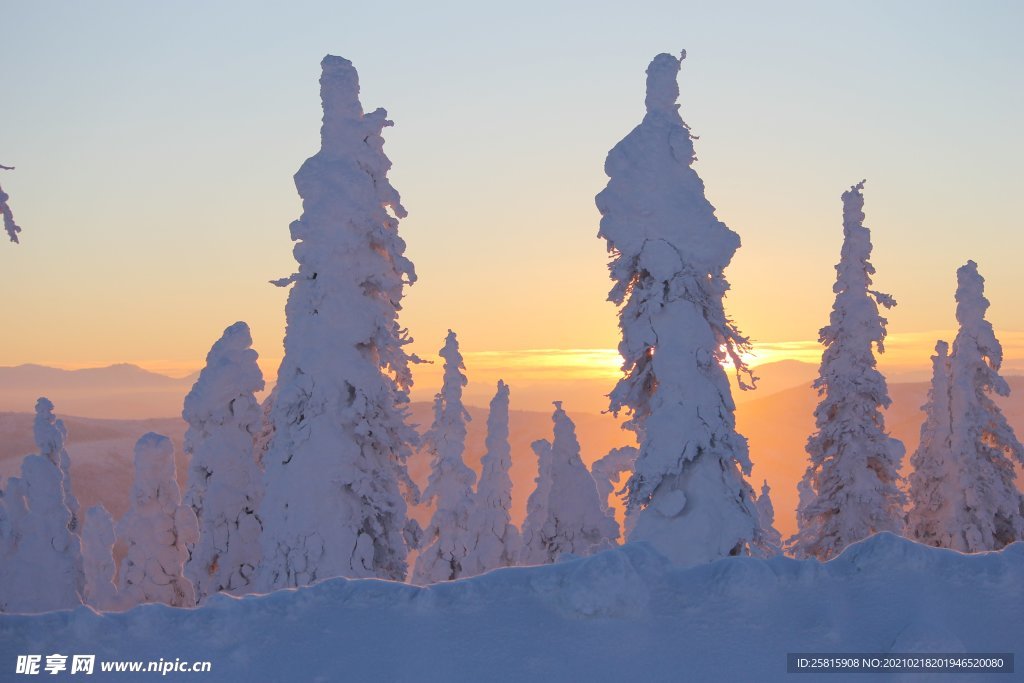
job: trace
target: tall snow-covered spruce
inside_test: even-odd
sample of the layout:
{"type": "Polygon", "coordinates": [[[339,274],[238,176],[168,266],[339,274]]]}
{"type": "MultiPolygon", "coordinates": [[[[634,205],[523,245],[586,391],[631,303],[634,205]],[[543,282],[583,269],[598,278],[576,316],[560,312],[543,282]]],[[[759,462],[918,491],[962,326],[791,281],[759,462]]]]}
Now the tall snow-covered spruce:
{"type": "Polygon", "coordinates": [[[485,443],[486,451],[481,461],[481,473],[475,496],[475,506],[470,521],[470,549],[463,563],[463,576],[470,576],[483,573],[496,568],[515,565],[517,559],[520,540],[518,529],[510,522],[512,481],[509,474],[511,466],[511,449],[509,441],[509,386],[499,379],[496,392],[490,403],[485,443]]]}
{"type": "Polygon", "coordinates": [[[798,531],[786,544],[798,558],[814,557],[823,561],[832,558],[850,544],[882,531],[902,532],[904,494],[899,487],[899,466],[905,451],[901,442],[887,435],[882,410],[891,404],[884,376],[876,369],[875,348],[883,353],[887,320],[879,314],[879,305],[889,308],[897,303],[891,296],[870,289],[875,270],[869,260],[872,249],[869,229],[864,226],[863,181],[842,194],[844,237],[834,290],[836,296],[828,325],[819,330],[819,340],[825,347],[815,388],[822,398],[814,413],[817,431],[809,437],[806,447],[810,462],[802,481],[801,500],[797,513],[798,531]]]}
{"type": "Polygon", "coordinates": [[[226,329],[207,355],[206,365],[184,402],[183,417],[188,424],[184,448],[191,458],[185,502],[196,514],[200,530],[198,542],[191,547],[185,573],[195,587],[197,603],[214,593],[222,591],[238,594],[247,592],[261,559],[260,522],[255,514],[262,496],[262,474],[255,460],[255,439],[262,426],[262,411],[254,393],[265,388],[248,325],[238,321],[226,329]]]}
{"type": "Polygon", "coordinates": [[[444,361],[443,386],[435,399],[433,424],[424,438],[425,449],[431,456],[431,473],[423,497],[424,502],[434,504],[434,511],[423,540],[425,547],[417,558],[412,581],[422,585],[460,578],[463,574],[463,564],[472,547],[470,521],[474,513],[474,495],[472,490],[477,476],[463,461],[469,415],[462,403],[462,391],[468,380],[463,373],[464,365],[455,333],[449,330],[444,347],[438,352],[444,361]]]}
{"type": "Polygon", "coordinates": [[[321,95],[324,110],[320,151],[304,163],[294,178],[304,211],[290,226],[298,272],[274,284],[291,287],[287,303],[285,349],[270,415],[272,436],[264,457],[266,488],[260,514],[263,524],[263,562],[258,584],[263,590],[302,585],[334,576],[404,579],[407,572],[407,540],[412,541],[419,528],[409,521],[402,486],[413,500],[417,496],[405,464],[418,435],[406,422],[411,356],[402,348],[410,341],[397,319],[404,288],[415,280],[414,266],[404,255],[405,245],[398,233],[398,219],[406,215],[398,194],[387,179],[390,162],[383,152],[382,130],[391,124],[384,109],[365,114],[360,103],[357,71],[347,59],[329,55],[322,60],[321,95]]]}
{"type": "Polygon", "coordinates": [[[78,528],[67,500],[70,484],[66,476],[65,427],[53,414],[53,403],[41,397],[36,404],[34,432],[38,453],[24,457],[21,466],[21,478],[11,477],[0,501],[0,612],[40,612],[71,608],[83,603],[85,581],[80,536],[72,530],[78,528]]]}
{"type": "Polygon", "coordinates": [[[927,404],[922,407],[926,417],[921,427],[919,445],[909,460],[913,469],[909,477],[909,504],[906,532],[907,537],[928,545],[948,547],[951,535],[947,531],[947,501],[953,501],[963,496],[963,490],[952,453],[952,416],[950,398],[950,363],[948,343],[940,340],[935,345],[936,354],[932,357],[933,369],[927,404]]]}
{"type": "Polygon", "coordinates": [[[908,516],[909,536],[923,543],[968,552],[996,550],[1024,538],[1024,499],[1017,487],[1013,460],[1024,465],[1024,448],[991,395],[1008,396],[1011,388],[999,372],[1004,354],[990,322],[984,318],[990,302],[984,297],[984,281],[972,260],[957,270],[956,315],[960,327],[948,359],[943,342],[938,345],[929,403],[925,407],[927,416],[920,445],[911,460],[916,469],[911,478],[910,498],[913,504],[908,516]]]}
{"type": "Polygon", "coordinates": [[[194,588],[183,572],[188,555],[187,547],[197,541],[199,531],[194,511],[181,503],[181,493],[175,476],[174,446],[166,436],[150,432],[142,436],[136,444],[134,452],[135,470],[130,508],[118,523],[117,536],[128,548],[120,566],[118,592],[127,605],[154,602],[177,607],[191,607],[196,604],[194,588]]]}
{"type": "Polygon", "coordinates": [[[760,536],[754,493],[744,477],[751,469],[746,440],[735,431],[734,405],[723,363],[730,358],[740,376],[748,371],[740,354],[749,344],[724,312],[723,299],[729,287],[723,273],[740,243],[739,236],[718,219],[704,195],[704,184],[694,170],[693,136],[679,115],[677,75],[683,59],[660,53],[647,68],[646,115],[641,123],[610,151],[604,166],[610,182],[595,200],[602,217],[598,236],[606,239],[613,258],[609,267],[614,284],[608,298],[618,305],[624,375],[609,397],[612,412],[629,411],[627,426],[638,434],[639,452],[627,489],[632,528],[628,540],[646,540],[678,565],[693,565],[729,555],[749,553],[760,536]]]}
{"type": "Polygon", "coordinates": [[[552,417],[554,441],[540,440],[531,444],[540,461],[537,489],[528,501],[528,516],[524,524],[520,564],[545,564],[554,562],[564,553],[583,556],[612,547],[619,534],[618,525],[611,510],[600,501],[597,484],[582,461],[574,424],[562,408],[561,402],[556,401],[552,417]]]}
{"type": "Polygon", "coordinates": [[[67,430],[62,420],[57,419],[53,412],[54,404],[48,399],[44,397],[37,400],[35,420],[33,426],[34,438],[41,455],[53,462],[61,470],[62,491],[65,503],[71,514],[69,530],[75,533],[80,533],[81,522],[80,517],[81,513],[79,503],[72,491],[70,467],[70,458],[65,446],[67,438],[67,430]]]}

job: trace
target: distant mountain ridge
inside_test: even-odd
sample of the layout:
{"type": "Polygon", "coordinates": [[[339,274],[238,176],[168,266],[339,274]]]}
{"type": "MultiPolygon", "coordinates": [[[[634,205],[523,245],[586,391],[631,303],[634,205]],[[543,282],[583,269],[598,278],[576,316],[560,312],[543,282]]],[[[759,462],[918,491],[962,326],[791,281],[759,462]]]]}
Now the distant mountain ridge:
{"type": "Polygon", "coordinates": [[[100,367],[75,369],[70,370],[30,363],[16,366],[0,367],[0,381],[7,382],[27,383],[43,381],[56,382],[69,386],[79,386],[98,381],[160,385],[175,385],[185,382],[194,382],[198,372],[183,378],[175,378],[148,370],[132,363],[118,363],[100,367]]]}
{"type": "MultiPolygon", "coordinates": [[[[142,419],[179,416],[184,398],[198,377],[198,371],[181,378],[170,377],[129,363],[120,363],[103,367],[69,370],[36,364],[0,367],[0,411],[30,412],[37,398],[45,396],[53,400],[61,414],[100,419],[142,419]]],[[[759,379],[755,391],[740,391],[731,372],[735,401],[745,402],[800,385],[810,385],[817,373],[817,366],[799,361],[783,360],[758,366],[753,370],[759,379]]],[[[566,380],[566,391],[553,393],[549,400],[564,399],[569,407],[576,403],[573,399],[573,392],[598,390],[587,384],[566,380]]],[[[547,401],[535,400],[531,403],[542,403],[546,409],[547,401]]],[[[513,403],[517,388],[513,382],[513,403]]]]}
{"type": "Polygon", "coordinates": [[[818,374],[818,365],[795,360],[782,360],[755,366],[752,371],[756,379],[756,388],[752,390],[741,390],[736,382],[735,373],[727,369],[731,383],[734,399],[738,403],[759,399],[767,395],[797,387],[809,387],[818,374]]]}
{"type": "Polygon", "coordinates": [[[67,370],[33,364],[0,368],[0,411],[26,412],[32,409],[37,398],[44,395],[53,400],[61,413],[94,418],[140,419],[176,416],[180,414],[184,397],[193,385],[198,373],[182,378],[174,378],[147,370],[135,365],[123,363],[104,367],[67,370]]]}

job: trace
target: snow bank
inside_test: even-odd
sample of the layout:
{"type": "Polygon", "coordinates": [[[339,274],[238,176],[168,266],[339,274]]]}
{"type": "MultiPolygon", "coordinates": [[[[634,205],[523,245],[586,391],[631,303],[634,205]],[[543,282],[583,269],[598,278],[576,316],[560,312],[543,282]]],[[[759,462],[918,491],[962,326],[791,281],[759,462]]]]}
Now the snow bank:
{"type": "MultiPolygon", "coordinates": [[[[204,607],[191,610],[148,604],[123,613],[100,615],[86,608],[42,615],[0,617],[0,663],[12,667],[18,653],[95,653],[98,659],[166,659],[211,660],[213,681],[249,681],[257,671],[261,680],[332,681],[340,680],[425,681],[626,680],[641,671],[647,681],[786,681],[786,652],[905,652],[916,648],[984,652],[1013,651],[1024,631],[1024,543],[999,552],[969,555],[919,545],[885,533],[856,544],[831,561],[734,557],[687,569],[673,568],[647,545],[633,544],[589,557],[546,566],[500,569],[482,576],[421,588],[388,581],[331,579],[310,587],[248,597],[212,596],[204,607]]],[[[828,681],[869,679],[831,674],[828,681]]],[[[192,676],[170,674],[166,680],[192,676]]]]}

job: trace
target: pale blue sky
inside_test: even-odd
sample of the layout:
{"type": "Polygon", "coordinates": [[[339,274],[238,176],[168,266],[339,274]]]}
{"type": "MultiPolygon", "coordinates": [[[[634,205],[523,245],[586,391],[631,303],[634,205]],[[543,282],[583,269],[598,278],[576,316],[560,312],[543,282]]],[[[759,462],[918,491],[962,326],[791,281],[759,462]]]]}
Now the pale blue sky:
{"type": "Polygon", "coordinates": [[[876,248],[877,285],[901,301],[889,317],[893,334],[951,329],[955,267],[974,257],[988,279],[996,329],[1023,331],[1021,248],[1024,69],[1020,40],[1024,5],[1017,2],[775,2],[483,3],[1,2],[0,162],[19,167],[0,176],[24,232],[22,246],[0,245],[3,326],[0,365],[32,361],[77,365],[125,360],[196,367],[221,329],[238,318],[252,323],[258,347],[267,358],[280,356],[284,294],[264,282],[292,271],[287,225],[300,211],[291,176],[319,144],[318,62],[328,52],[349,57],[360,71],[365,108],[386,107],[397,125],[385,133],[394,182],[411,214],[401,227],[422,280],[411,291],[403,317],[424,352],[437,350],[448,327],[456,327],[469,351],[613,347],[618,339],[592,197],[604,186],[603,157],[643,116],[644,69],[656,52],[688,50],[680,79],[684,117],[697,135],[698,170],[719,213],[745,243],[728,273],[734,289],[726,305],[744,331],[764,342],[812,340],[827,317],[841,232],[839,195],[848,185],[867,177],[867,213],[876,248]]]}

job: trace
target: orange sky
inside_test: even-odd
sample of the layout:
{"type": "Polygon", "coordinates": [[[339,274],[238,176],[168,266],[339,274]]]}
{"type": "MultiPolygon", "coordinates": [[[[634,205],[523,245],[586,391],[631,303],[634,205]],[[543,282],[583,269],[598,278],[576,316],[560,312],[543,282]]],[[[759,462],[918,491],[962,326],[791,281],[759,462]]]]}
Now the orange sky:
{"type": "MultiPolygon", "coordinates": [[[[842,236],[840,193],[864,177],[867,221],[872,233],[876,289],[894,294],[900,305],[887,313],[891,341],[883,367],[893,378],[927,370],[936,335],[952,336],[956,268],[971,257],[985,277],[990,319],[1007,349],[1008,369],[1024,370],[1024,281],[1020,276],[1024,196],[1018,190],[1024,141],[1018,121],[1024,89],[1005,87],[1022,59],[1012,10],[970,12],[962,7],[841,10],[826,3],[805,7],[693,8],[665,2],[658,23],[629,6],[598,13],[546,14],[544,23],[520,16],[534,35],[525,53],[519,31],[448,31],[443,45],[422,32],[422,21],[438,22],[437,9],[399,16],[385,28],[351,23],[351,8],[327,8],[317,22],[285,10],[255,13],[251,32],[237,32],[234,12],[215,12],[201,25],[175,14],[143,40],[133,28],[143,10],[91,11],[85,19],[28,5],[12,11],[12,25],[47,26],[48,31],[11,31],[4,41],[6,121],[0,128],[0,163],[17,166],[0,178],[23,231],[21,245],[0,244],[0,365],[35,363],[77,368],[129,362],[177,376],[195,371],[225,327],[239,319],[249,323],[266,374],[273,375],[282,353],[286,292],[267,283],[294,271],[288,226],[302,211],[291,176],[319,146],[319,61],[326,52],[344,54],[359,68],[364,109],[386,106],[395,125],[384,132],[392,180],[410,214],[399,227],[419,277],[404,299],[401,320],[415,339],[412,350],[431,360],[451,327],[458,333],[468,367],[470,401],[483,405],[499,376],[509,382],[520,407],[544,407],[555,398],[595,412],[616,378],[618,332],[594,197],[608,181],[602,169],[606,154],[644,115],[644,69],[656,52],[689,50],[680,77],[681,113],[696,135],[697,170],[719,217],[741,236],[742,245],[726,272],[731,285],[725,310],[754,341],[757,364],[786,358],[818,363],[817,330],[827,322],[842,236]],[[390,31],[403,30],[405,50],[395,50],[390,31]],[[830,28],[827,34],[805,29],[813,19],[830,28]],[[870,51],[848,49],[853,40],[873,45],[870,51]]],[[[416,397],[431,397],[439,379],[436,365],[417,370],[416,397]]]]}

